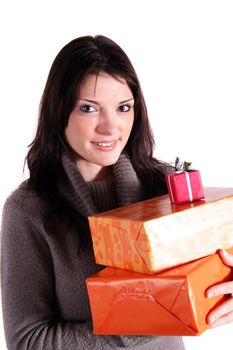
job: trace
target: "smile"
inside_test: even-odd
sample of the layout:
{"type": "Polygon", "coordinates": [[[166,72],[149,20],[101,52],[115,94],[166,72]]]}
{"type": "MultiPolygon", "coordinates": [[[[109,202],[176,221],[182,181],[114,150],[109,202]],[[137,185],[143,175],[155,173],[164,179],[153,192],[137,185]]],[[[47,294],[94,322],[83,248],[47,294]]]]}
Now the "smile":
{"type": "Polygon", "coordinates": [[[92,142],[96,147],[97,149],[102,150],[113,150],[116,146],[118,142],[118,140],[111,140],[113,141],[108,141],[92,142]]]}
{"type": "Polygon", "coordinates": [[[97,142],[95,143],[99,146],[107,147],[111,147],[112,146],[114,142],[112,141],[108,143],[104,142],[106,143],[102,142],[97,142]]]}

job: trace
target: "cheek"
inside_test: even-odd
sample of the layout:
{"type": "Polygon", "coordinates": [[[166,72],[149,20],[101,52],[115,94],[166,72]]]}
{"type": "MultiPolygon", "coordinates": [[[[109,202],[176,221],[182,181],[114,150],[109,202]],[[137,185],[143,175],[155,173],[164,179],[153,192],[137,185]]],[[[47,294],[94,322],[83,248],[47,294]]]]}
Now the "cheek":
{"type": "Polygon", "coordinates": [[[124,128],[126,133],[129,134],[130,134],[133,126],[134,120],[134,116],[132,116],[126,120],[124,128]]]}
{"type": "Polygon", "coordinates": [[[70,145],[73,145],[74,142],[76,137],[77,137],[77,131],[75,125],[72,121],[73,120],[69,120],[69,122],[67,128],[65,130],[65,135],[67,140],[70,145]]]}
{"type": "Polygon", "coordinates": [[[68,124],[68,125],[65,131],[65,134],[68,142],[73,144],[79,142],[79,140],[86,138],[90,133],[90,124],[88,120],[78,118],[71,114],[68,124]]]}

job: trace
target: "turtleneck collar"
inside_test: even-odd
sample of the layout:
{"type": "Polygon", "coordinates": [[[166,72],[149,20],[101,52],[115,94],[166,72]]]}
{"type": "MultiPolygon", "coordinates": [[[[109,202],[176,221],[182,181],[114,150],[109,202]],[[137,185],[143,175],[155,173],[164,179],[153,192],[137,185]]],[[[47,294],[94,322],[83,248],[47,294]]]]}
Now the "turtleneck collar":
{"type": "MultiPolygon", "coordinates": [[[[86,217],[98,213],[98,210],[92,198],[90,188],[85,181],[73,159],[65,153],[62,156],[62,163],[68,182],[59,184],[59,189],[65,197],[80,215],[86,217]]],[[[117,162],[113,166],[113,176],[115,187],[118,207],[123,206],[131,203],[136,202],[142,199],[142,195],[141,184],[127,155],[121,154],[117,162]]]]}

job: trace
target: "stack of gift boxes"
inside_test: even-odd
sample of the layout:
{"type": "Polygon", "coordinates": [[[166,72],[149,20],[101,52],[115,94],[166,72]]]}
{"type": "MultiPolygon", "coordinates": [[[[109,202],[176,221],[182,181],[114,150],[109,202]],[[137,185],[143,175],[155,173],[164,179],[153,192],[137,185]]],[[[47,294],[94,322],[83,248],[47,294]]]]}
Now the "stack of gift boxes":
{"type": "Polygon", "coordinates": [[[95,334],[118,335],[199,335],[207,329],[206,316],[210,310],[227,297],[222,295],[207,299],[205,293],[208,287],[233,278],[231,268],[223,264],[217,252],[218,249],[228,249],[232,254],[233,250],[233,188],[203,188],[199,171],[185,168],[179,169],[176,164],[177,171],[167,175],[168,194],[95,215],[88,218],[92,237],[94,252],[97,264],[108,266],[86,280],[95,334]]]}

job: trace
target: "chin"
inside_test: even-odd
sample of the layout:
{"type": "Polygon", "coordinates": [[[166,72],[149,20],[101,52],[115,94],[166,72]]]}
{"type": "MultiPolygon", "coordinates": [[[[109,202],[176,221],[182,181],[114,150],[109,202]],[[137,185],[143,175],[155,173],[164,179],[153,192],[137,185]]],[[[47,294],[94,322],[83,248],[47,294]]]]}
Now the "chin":
{"type": "Polygon", "coordinates": [[[110,166],[114,164],[118,161],[120,154],[117,155],[113,156],[115,157],[111,157],[104,159],[98,161],[98,165],[103,166],[103,167],[106,166],[110,166]]]}

